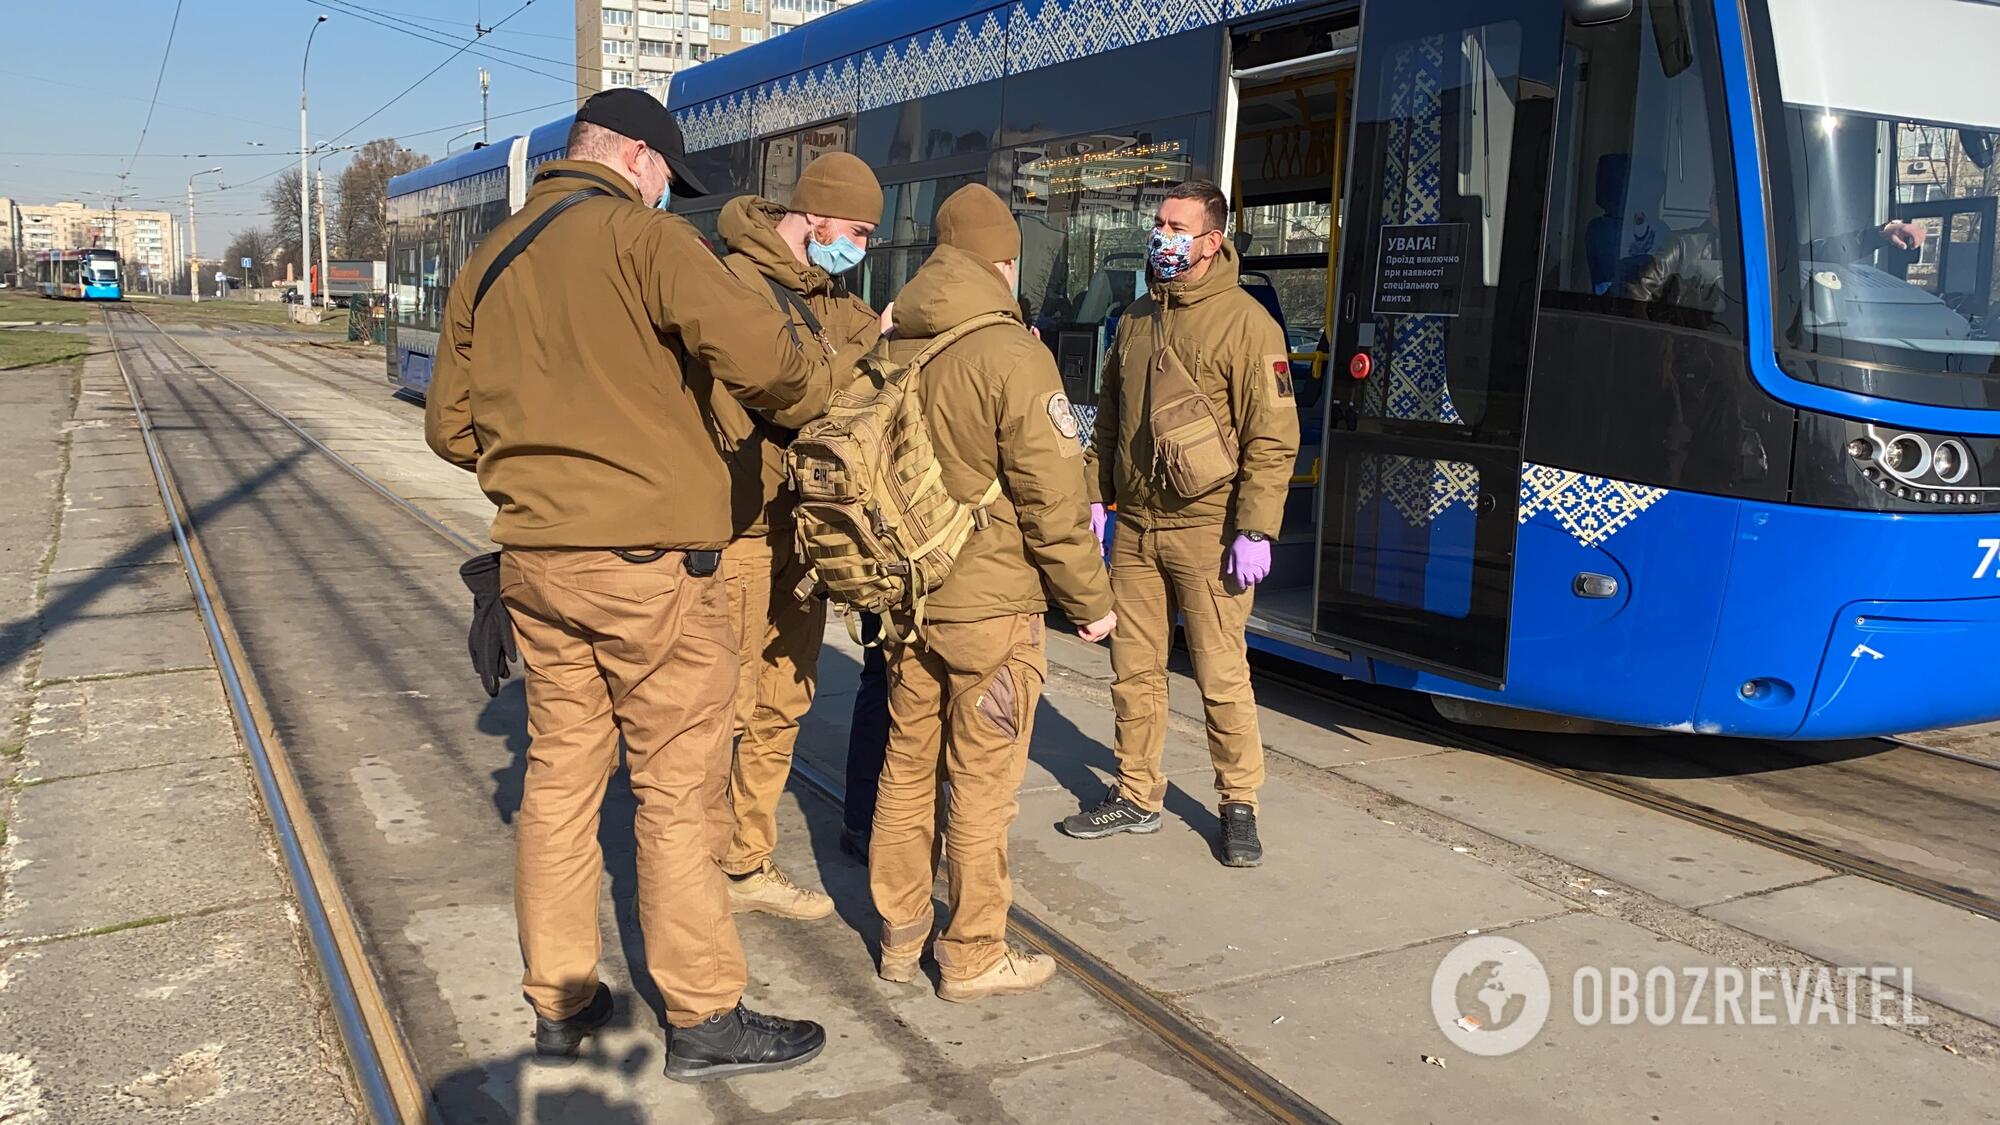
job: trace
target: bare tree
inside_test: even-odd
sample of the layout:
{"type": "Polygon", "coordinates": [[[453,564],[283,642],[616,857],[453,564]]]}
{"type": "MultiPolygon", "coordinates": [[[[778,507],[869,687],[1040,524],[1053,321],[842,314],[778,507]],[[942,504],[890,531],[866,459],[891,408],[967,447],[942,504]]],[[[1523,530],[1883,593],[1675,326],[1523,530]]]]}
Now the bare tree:
{"type": "MultiPolygon", "coordinates": [[[[269,234],[280,250],[289,245],[291,252],[287,260],[296,262],[300,240],[300,203],[299,192],[300,174],[295,170],[286,170],[267,190],[265,199],[271,215],[269,234]]],[[[314,237],[319,219],[319,204],[316,198],[311,201],[310,221],[314,224],[314,237]]],[[[315,259],[318,253],[316,246],[313,252],[315,259]]]]}
{"type": "MultiPolygon", "coordinates": [[[[253,227],[234,232],[225,253],[225,271],[233,274],[241,270],[240,261],[248,257],[254,263],[244,281],[247,286],[261,282],[268,284],[275,279],[269,273],[272,256],[277,247],[272,234],[263,228],[253,227]]],[[[296,228],[296,215],[294,215],[294,228],[296,228]]]]}
{"type": "Polygon", "coordinates": [[[342,172],[339,183],[337,211],[330,215],[339,255],[352,259],[369,260],[385,259],[387,254],[387,215],[386,194],[389,180],[393,177],[426,166],[430,161],[428,157],[403,148],[393,139],[383,138],[369,141],[342,172]]]}

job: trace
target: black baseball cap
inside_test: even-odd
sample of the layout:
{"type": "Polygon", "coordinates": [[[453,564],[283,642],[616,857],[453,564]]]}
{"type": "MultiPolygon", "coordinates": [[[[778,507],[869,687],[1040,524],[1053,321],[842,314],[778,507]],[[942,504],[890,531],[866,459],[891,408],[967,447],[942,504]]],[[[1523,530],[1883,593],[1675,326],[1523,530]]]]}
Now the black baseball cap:
{"type": "Polygon", "coordinates": [[[708,190],[693,173],[687,155],[683,136],[673,116],[657,98],[637,88],[621,87],[597,93],[585,101],[575,115],[575,122],[593,124],[625,137],[641,141],[664,158],[672,173],[670,189],[673,194],[685,197],[698,197],[708,194],[708,190]]]}

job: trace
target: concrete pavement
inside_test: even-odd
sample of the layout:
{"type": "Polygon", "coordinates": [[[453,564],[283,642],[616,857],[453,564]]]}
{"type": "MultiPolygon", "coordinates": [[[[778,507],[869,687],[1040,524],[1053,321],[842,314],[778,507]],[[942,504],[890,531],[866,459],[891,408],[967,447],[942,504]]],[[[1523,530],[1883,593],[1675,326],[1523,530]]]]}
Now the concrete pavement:
{"type": "MultiPolygon", "coordinates": [[[[1112,764],[1104,650],[1058,637],[1013,845],[1018,900],[1343,1121],[1692,1119],[1810,1117],[1829,1122],[2000,1120],[1991,923],[1458,748],[1424,743],[1341,706],[1268,686],[1260,692],[1273,775],[1264,795],[1267,865],[1239,872],[1215,864],[1213,796],[1191,684],[1175,678],[1167,830],[1084,843],[1057,835],[1053,820],[1100,795],[1112,764]],[[1910,966],[1916,1028],[1840,1018],[1811,1023],[1587,1025],[1574,1005],[1576,983],[1619,968],[1712,978],[1762,968],[1804,973],[1851,965],[1910,966]],[[1432,1011],[1435,971],[1472,930],[1537,954],[1547,979],[1550,1019],[1527,1047],[1497,1058],[1461,1050],[1432,1011]]],[[[462,667],[462,599],[439,541],[409,532],[218,387],[182,385],[188,474],[214,497],[248,499],[215,524],[211,546],[291,745],[312,748],[300,764],[418,1044],[451,1120],[1066,1120],[1108,1114],[1239,1120],[1244,1110],[1130,1022],[1066,979],[1045,995],[962,1009],[874,980],[866,962],[873,921],[860,870],[836,851],[834,810],[811,791],[787,795],[778,857],[796,877],[835,896],[838,918],[813,926],[746,918],[755,1002],[826,1019],[835,1043],[814,1067],[696,1093],[660,1081],[658,1020],[631,980],[629,797],[607,806],[606,975],[625,998],[617,1022],[577,1067],[552,1072],[527,1064],[503,855],[524,747],[518,687],[487,705],[462,667]]],[[[427,458],[414,409],[371,384],[366,362],[347,361],[352,388],[324,364],[271,343],[189,334],[186,342],[339,451],[469,536],[482,533],[487,509],[468,476],[427,458]]],[[[822,691],[799,752],[838,775],[857,661],[838,623],[829,630],[822,691]]],[[[160,608],[171,590],[135,582],[118,612],[160,608]]],[[[127,487],[105,473],[98,492],[127,487]]]]}
{"type": "Polygon", "coordinates": [[[358,1117],[347,1096],[344,1059],[319,987],[164,516],[125,390],[109,355],[100,349],[84,365],[0,374],[0,447],[10,488],[0,491],[0,653],[9,715],[20,719],[8,753],[0,931],[0,1121],[350,1122],[358,1117]]]}

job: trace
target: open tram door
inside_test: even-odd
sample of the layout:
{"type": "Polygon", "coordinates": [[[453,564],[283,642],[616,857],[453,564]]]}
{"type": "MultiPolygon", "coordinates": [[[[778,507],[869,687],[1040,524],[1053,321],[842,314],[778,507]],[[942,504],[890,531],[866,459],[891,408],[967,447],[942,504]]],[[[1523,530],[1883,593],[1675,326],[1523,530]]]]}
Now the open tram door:
{"type": "Polygon", "coordinates": [[[1483,686],[1502,687],[1506,679],[1519,489],[1559,74],[1567,19],[1600,19],[1619,5],[1591,0],[1433,0],[1364,4],[1354,91],[1354,124],[1330,363],[1347,380],[1330,405],[1323,461],[1318,575],[1313,630],[1318,642],[1483,686]]]}

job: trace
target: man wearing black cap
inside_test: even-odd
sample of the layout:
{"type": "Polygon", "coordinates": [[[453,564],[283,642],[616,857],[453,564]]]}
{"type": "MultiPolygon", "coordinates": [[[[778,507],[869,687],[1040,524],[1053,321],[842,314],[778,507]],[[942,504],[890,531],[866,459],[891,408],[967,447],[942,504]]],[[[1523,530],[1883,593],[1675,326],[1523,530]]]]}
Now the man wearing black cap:
{"type": "Polygon", "coordinates": [[[516,901],[526,994],[537,1013],[536,1052],[567,1057],[612,1014],[610,993],[599,981],[600,805],[623,739],[637,806],[638,903],[648,966],[671,1022],[667,1075],[700,1080],[797,1064],[817,1055],[826,1038],[818,1024],[762,1016],[741,1007],[747,971],[712,837],[728,831],[731,715],[739,643],[717,561],[732,532],[729,470],[712,437],[706,405],[715,386],[792,427],[823,411],[835,372],[857,358],[799,346],[782,315],[723,268],[686,221],[656,208],[666,194],[699,195],[675,121],[655,98],[627,88],[593,96],[577,113],[566,158],[540,167],[521,211],[500,224],[470,256],[449,298],[426,415],[427,440],[440,456],[474,472],[498,508],[491,535],[502,547],[501,594],[520,642],[532,738],[517,826],[516,901]]]}

